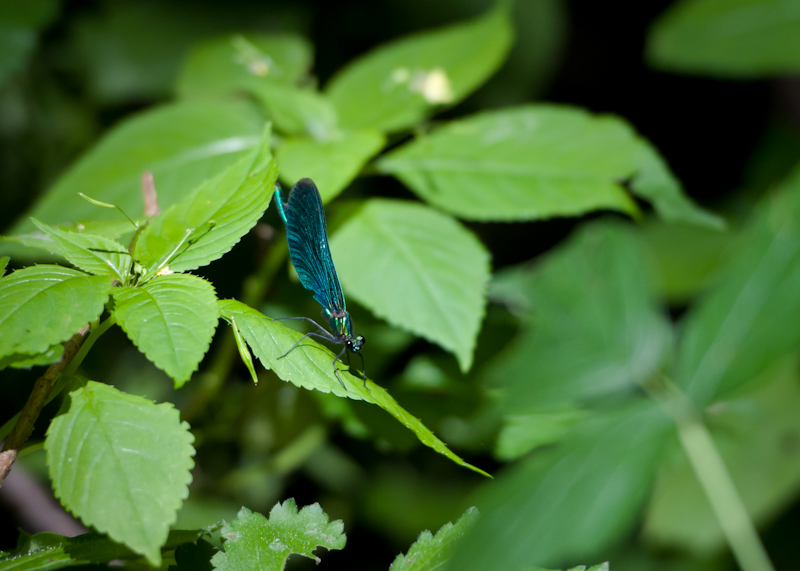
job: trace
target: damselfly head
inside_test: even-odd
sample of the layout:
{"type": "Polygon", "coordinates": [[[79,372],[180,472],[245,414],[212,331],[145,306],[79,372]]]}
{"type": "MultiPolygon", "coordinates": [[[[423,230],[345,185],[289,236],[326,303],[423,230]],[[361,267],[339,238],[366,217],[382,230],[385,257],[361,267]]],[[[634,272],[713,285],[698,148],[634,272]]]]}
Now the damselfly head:
{"type": "Polygon", "coordinates": [[[365,340],[363,336],[360,335],[355,337],[351,338],[346,341],[346,345],[349,350],[354,353],[358,353],[361,349],[365,342],[365,340]]]}

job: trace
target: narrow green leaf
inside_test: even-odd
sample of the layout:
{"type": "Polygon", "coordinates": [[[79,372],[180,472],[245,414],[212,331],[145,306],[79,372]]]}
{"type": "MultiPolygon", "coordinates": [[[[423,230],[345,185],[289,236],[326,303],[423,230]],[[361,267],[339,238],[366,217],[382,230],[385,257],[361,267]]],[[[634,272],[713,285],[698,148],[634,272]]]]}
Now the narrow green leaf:
{"type": "Polygon", "coordinates": [[[506,2],[476,20],[400,39],[379,48],[349,64],[331,80],[326,89],[338,112],[341,126],[350,129],[376,129],[387,132],[405,129],[421,121],[434,107],[455,104],[483,84],[502,64],[512,43],[513,35],[506,2]]]}
{"type": "Polygon", "coordinates": [[[634,389],[660,368],[671,351],[671,327],[655,298],[653,280],[645,253],[630,230],[620,225],[600,223],[586,227],[566,244],[553,252],[534,267],[523,266],[504,271],[496,277],[492,290],[500,289],[506,297],[510,288],[531,307],[523,314],[524,330],[487,370],[488,377],[495,385],[507,388],[503,406],[507,414],[524,415],[536,412],[553,412],[553,408],[634,389]]]}
{"type": "Polygon", "coordinates": [[[161,563],[160,547],[167,541],[170,526],[175,520],[177,511],[188,494],[194,451],[188,424],[181,422],[179,412],[169,403],[157,405],[144,398],[126,394],[105,384],[89,381],[70,393],[61,410],[48,429],[45,446],[50,474],[56,495],[67,508],[85,523],[144,556],[156,567],[161,563]]]}
{"type": "Polygon", "coordinates": [[[312,64],[313,49],[310,43],[302,37],[291,34],[249,34],[245,35],[231,35],[203,42],[195,46],[189,54],[177,81],[176,95],[182,98],[218,98],[230,96],[239,91],[249,91],[249,86],[258,82],[277,82],[287,84],[295,84],[307,74],[312,64]]]}
{"type": "Polygon", "coordinates": [[[480,113],[466,119],[452,122],[391,152],[377,163],[378,170],[397,177],[422,198],[460,217],[475,220],[521,220],[576,215],[599,209],[610,209],[636,214],[637,208],[622,186],[626,180],[633,179],[632,190],[652,202],[661,215],[697,224],[717,224],[716,218],[700,211],[680,191],[680,186],[654,151],[621,119],[611,116],[595,116],[581,109],[549,105],[527,105],[520,107],[480,113]]]}
{"type": "Polygon", "coordinates": [[[127,283],[130,274],[132,263],[132,258],[123,245],[111,239],[84,233],[66,232],[43,223],[33,218],[33,223],[43,232],[51,237],[54,248],[53,252],[63,255],[70,263],[87,272],[97,275],[104,275],[115,279],[122,283],[127,283]]]}
{"type": "Polygon", "coordinates": [[[5,275],[5,271],[7,267],[9,262],[9,257],[7,256],[3,256],[5,257],[0,257],[0,278],[1,278],[5,275]]]}
{"type": "Polygon", "coordinates": [[[493,569],[519,569],[531,564],[547,566],[559,561],[593,557],[601,549],[622,536],[632,525],[640,507],[647,497],[671,426],[670,420],[656,403],[645,401],[589,420],[571,437],[556,447],[534,455],[505,473],[479,493],[477,502],[482,516],[458,545],[447,569],[466,571],[493,569]]]}
{"type": "Polygon", "coordinates": [[[299,387],[378,405],[394,417],[415,434],[421,442],[460,465],[487,476],[487,473],[467,463],[455,454],[415,417],[402,408],[383,388],[369,380],[364,380],[351,374],[340,364],[340,374],[347,387],[343,388],[333,370],[334,356],[330,350],[309,338],[287,355],[286,353],[303,335],[235,300],[219,300],[221,316],[227,320],[235,319],[241,333],[265,368],[273,370],[278,377],[299,387]]]}
{"type": "Polygon", "coordinates": [[[456,545],[477,520],[479,515],[477,509],[473,507],[467,510],[458,520],[455,524],[447,523],[434,535],[429,531],[422,532],[415,543],[410,547],[407,553],[398,555],[390,567],[390,571],[432,571],[440,569],[451,557],[453,549],[456,545]]]}
{"type": "Polygon", "coordinates": [[[45,352],[53,345],[63,342],[76,334],[78,330],[99,317],[109,296],[111,282],[106,276],[91,276],[79,271],[52,265],[40,265],[16,271],[0,280],[0,357],[15,354],[36,354],[45,352]]]}
{"type": "Polygon", "coordinates": [[[293,138],[285,139],[276,150],[276,158],[279,168],[281,180],[290,185],[302,178],[310,178],[315,181],[325,202],[330,201],[349,185],[369,159],[382,149],[385,143],[384,137],[378,131],[340,132],[339,136],[326,141],[319,141],[311,137],[293,138]]]}
{"type": "Polygon", "coordinates": [[[792,0],[684,0],[673,4],[654,24],[648,37],[646,53],[650,62],[657,67],[683,73],[701,74],[721,77],[750,78],[797,73],[800,69],[800,6],[792,0]]]}
{"type": "Polygon", "coordinates": [[[270,129],[267,125],[258,147],[219,175],[203,184],[187,197],[163,213],[144,229],[137,240],[133,256],[153,274],[167,267],[174,271],[187,271],[203,266],[227,253],[255,224],[269,205],[277,175],[277,170],[269,149],[270,129]]]}
{"type": "Polygon", "coordinates": [[[237,346],[238,351],[242,360],[246,366],[250,374],[252,379],[257,386],[258,383],[258,378],[254,368],[253,360],[248,347],[236,324],[235,318],[231,318],[231,326],[237,346]]]}
{"type": "Polygon", "coordinates": [[[320,564],[320,559],[314,555],[314,551],[319,545],[328,549],[343,549],[346,542],[343,521],[337,520],[329,523],[328,517],[316,503],[298,510],[295,500],[289,499],[282,504],[278,503],[272,508],[268,519],[243,507],[234,521],[224,526],[221,531],[224,542],[224,552],[219,552],[211,559],[215,569],[222,571],[238,571],[252,568],[256,561],[260,571],[282,571],[290,554],[297,554],[313,559],[320,564]]]}
{"type": "Polygon", "coordinates": [[[196,276],[185,274],[161,275],[139,287],[124,287],[114,289],[115,313],[118,322],[131,340],[156,366],[163,370],[174,379],[176,388],[181,387],[190,377],[207,351],[217,325],[219,315],[214,288],[210,283],[196,276]]]}
{"type": "Polygon", "coordinates": [[[485,294],[489,276],[489,256],[484,246],[455,220],[426,206],[408,202],[375,199],[368,201],[362,210],[348,221],[333,238],[331,245],[343,285],[352,297],[389,322],[426,338],[455,354],[463,372],[471,367],[476,339],[485,310],[485,294]]]}
{"type": "Polygon", "coordinates": [[[717,277],[716,286],[687,316],[674,378],[703,407],[755,377],[788,352],[795,350],[800,339],[800,297],[796,294],[800,289],[800,170],[796,170],[783,184],[780,190],[766,198],[763,202],[717,277]]]}
{"type": "Polygon", "coordinates": [[[64,348],[62,344],[56,344],[39,354],[15,354],[9,355],[0,359],[0,369],[8,367],[19,369],[25,368],[26,369],[36,366],[49,365],[57,362],[62,358],[64,348]]]}
{"type": "MultiPolygon", "coordinates": [[[[258,144],[263,121],[251,106],[241,103],[225,103],[181,102],[154,109],[125,120],[114,128],[50,188],[29,214],[47,223],[54,224],[92,220],[117,220],[120,213],[92,205],[75,195],[80,191],[97,200],[115,204],[134,218],[142,216],[144,209],[141,178],[145,170],[153,173],[160,206],[163,210],[180,200],[199,184],[225,170],[258,144]]],[[[11,235],[27,232],[34,227],[26,217],[10,230],[11,235]]]]}

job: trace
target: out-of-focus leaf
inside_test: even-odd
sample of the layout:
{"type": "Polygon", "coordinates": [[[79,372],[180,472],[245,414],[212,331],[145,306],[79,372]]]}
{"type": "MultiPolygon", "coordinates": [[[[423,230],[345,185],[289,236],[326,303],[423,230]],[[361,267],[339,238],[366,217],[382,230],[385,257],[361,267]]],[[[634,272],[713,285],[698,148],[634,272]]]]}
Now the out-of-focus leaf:
{"type": "Polygon", "coordinates": [[[375,404],[381,407],[414,433],[421,442],[458,464],[484,475],[489,474],[467,463],[453,452],[415,417],[402,408],[383,388],[369,380],[365,381],[340,368],[339,373],[347,388],[343,387],[333,370],[334,356],[330,350],[309,338],[287,355],[287,351],[302,337],[300,333],[263,315],[257,311],[235,300],[219,300],[221,316],[227,320],[235,318],[240,331],[264,367],[274,371],[278,377],[299,387],[375,404]]]}
{"type": "Polygon", "coordinates": [[[232,95],[239,91],[249,91],[251,85],[266,81],[295,84],[309,72],[313,58],[313,48],[309,42],[300,36],[292,34],[248,34],[227,36],[206,41],[195,46],[189,54],[178,79],[175,90],[179,98],[219,98],[232,95]]]}
{"type": "Polygon", "coordinates": [[[687,315],[679,356],[674,375],[675,379],[700,406],[704,406],[755,377],[788,352],[795,349],[800,338],[800,246],[800,170],[796,170],[783,184],[780,190],[765,200],[752,220],[717,277],[717,286],[687,315]]]}
{"type": "Polygon", "coordinates": [[[217,553],[212,560],[214,569],[222,571],[238,571],[252,568],[255,563],[260,571],[282,571],[290,554],[297,554],[313,559],[319,564],[320,559],[314,555],[314,550],[320,546],[330,549],[343,549],[346,542],[343,521],[337,520],[329,523],[329,519],[320,506],[316,503],[298,510],[294,499],[288,499],[282,504],[277,504],[272,509],[268,519],[243,507],[234,521],[224,526],[221,531],[222,537],[226,539],[223,552],[217,553]]]}
{"type": "Polygon", "coordinates": [[[56,495],[67,508],[85,523],[146,557],[150,563],[158,566],[161,561],[160,549],[167,541],[169,529],[183,500],[188,494],[194,450],[188,424],[181,422],[178,411],[169,403],[155,405],[152,401],[123,393],[105,384],[89,381],[70,393],[61,410],[48,429],[45,445],[50,473],[56,495]]]}
{"type": "Polygon", "coordinates": [[[63,344],[58,344],[52,346],[44,352],[37,354],[15,354],[9,355],[0,359],[0,369],[8,367],[19,369],[28,368],[35,366],[49,365],[57,362],[61,359],[63,352],[63,344]]]}
{"type": "Polygon", "coordinates": [[[476,220],[522,220],[574,215],[597,209],[610,209],[636,214],[637,208],[623,187],[623,182],[631,179],[631,190],[651,202],[662,218],[718,227],[718,219],[696,207],[682,192],[679,184],[649,144],[621,119],[611,116],[594,116],[582,109],[549,105],[528,105],[504,110],[483,112],[463,120],[452,122],[391,152],[377,163],[378,170],[397,177],[422,198],[460,217],[476,220]]]}
{"type": "Polygon", "coordinates": [[[645,253],[630,230],[620,225],[597,224],[588,227],[533,268],[519,267],[500,273],[495,281],[500,284],[509,279],[520,287],[519,295],[529,300],[531,311],[525,318],[530,324],[488,371],[488,378],[496,385],[506,387],[505,409],[508,414],[526,414],[551,411],[552,407],[632,389],[645,380],[662,365],[671,348],[671,327],[657,304],[645,253]],[[527,274],[527,285],[518,277],[520,273],[527,274]]]}
{"type": "Polygon", "coordinates": [[[330,201],[349,185],[369,159],[384,147],[385,139],[379,132],[366,130],[353,132],[340,132],[337,137],[324,141],[319,141],[311,137],[286,138],[276,150],[276,159],[279,168],[281,180],[288,184],[292,184],[302,178],[310,178],[315,181],[324,202],[330,201]]]}
{"type": "Polygon", "coordinates": [[[191,194],[164,212],[143,230],[136,242],[133,256],[153,274],[168,266],[172,271],[187,271],[203,266],[227,253],[255,224],[269,205],[277,175],[277,169],[270,153],[270,127],[267,126],[260,141],[260,145],[216,177],[204,183],[191,194]]]}
{"type": "Polygon", "coordinates": [[[390,567],[391,571],[432,571],[440,569],[450,558],[454,547],[462,538],[468,529],[473,526],[478,517],[478,509],[470,508],[454,523],[448,523],[441,527],[434,536],[430,531],[423,531],[419,536],[416,542],[412,544],[407,553],[398,555],[390,567]]]}
{"type": "Polygon", "coordinates": [[[545,412],[523,415],[513,415],[506,417],[498,437],[495,449],[495,454],[498,459],[506,461],[513,460],[526,454],[537,447],[556,442],[566,436],[577,422],[585,418],[585,413],[576,408],[570,408],[554,412],[545,412]]]}
{"type": "Polygon", "coordinates": [[[114,313],[120,325],[134,344],[158,367],[174,378],[176,388],[180,387],[189,379],[208,349],[218,322],[219,314],[214,287],[208,282],[196,276],[184,274],[158,276],[139,287],[123,287],[114,289],[115,308],[114,313]]]}
{"type": "MultiPolygon", "coordinates": [[[[739,494],[756,524],[768,521],[793,502],[800,490],[800,449],[793,444],[800,441],[800,382],[797,359],[792,358],[775,370],[765,374],[765,388],[757,393],[727,402],[707,417],[717,446],[739,494]]],[[[649,507],[645,525],[646,538],[654,542],[708,555],[724,547],[725,539],[695,474],[684,455],[680,454],[662,469],[649,507]]]]}
{"type": "Polygon", "coordinates": [[[335,76],[326,87],[326,91],[336,107],[342,127],[353,129],[373,128],[384,131],[397,131],[419,123],[435,106],[456,104],[486,81],[502,64],[511,45],[513,34],[509,18],[507,2],[500,5],[478,19],[446,28],[416,35],[390,43],[354,61],[335,76]]]}
{"type": "MultiPolygon", "coordinates": [[[[30,214],[38,219],[50,224],[91,220],[120,220],[120,212],[95,206],[77,196],[79,191],[92,198],[117,205],[133,218],[141,217],[144,211],[141,176],[146,170],[153,173],[160,206],[163,210],[180,200],[201,183],[228,168],[259,143],[264,122],[250,105],[242,103],[226,103],[182,102],[161,107],[126,120],[114,128],[80,160],[72,166],[36,204],[30,214]]],[[[35,227],[26,218],[9,230],[11,234],[25,233],[35,227]]]]}
{"type": "Polygon", "coordinates": [[[8,77],[23,67],[27,58],[36,45],[38,30],[46,25],[54,16],[60,3],[56,0],[39,0],[32,2],[21,0],[4,0],[0,5],[0,86],[4,83],[8,77]]]}
{"type": "Polygon", "coordinates": [[[534,456],[499,477],[482,491],[476,500],[482,516],[457,548],[448,568],[463,571],[522,568],[526,565],[549,565],[556,561],[593,557],[599,550],[618,538],[630,528],[640,507],[648,495],[670,426],[670,421],[657,403],[641,402],[612,413],[606,413],[588,421],[577,433],[553,449],[534,456]]]}
{"type": "Polygon", "coordinates": [[[336,138],[338,134],[338,121],[336,111],[329,99],[311,88],[301,88],[275,83],[262,83],[251,86],[250,90],[255,97],[263,106],[268,118],[272,120],[277,130],[291,135],[308,135],[319,141],[324,141],[336,138]]]}
{"type": "Polygon", "coordinates": [[[489,256],[484,246],[455,220],[426,206],[407,202],[374,199],[367,202],[361,211],[349,220],[334,236],[331,245],[343,285],[352,297],[381,317],[395,325],[431,340],[457,356],[462,372],[471,368],[476,339],[485,310],[485,293],[489,277],[489,256]]]}
{"type": "Polygon", "coordinates": [[[37,354],[47,351],[51,346],[67,340],[102,313],[111,289],[111,282],[106,276],[91,276],[79,271],[52,265],[40,265],[19,270],[0,280],[0,357],[15,354],[37,354]]]}
{"type": "Polygon", "coordinates": [[[178,571],[213,571],[212,558],[218,551],[211,543],[201,538],[195,543],[184,543],[175,550],[175,560],[178,571]]]}
{"type": "Polygon", "coordinates": [[[646,51],[649,61],[657,67],[683,73],[690,73],[726,77],[749,78],[790,74],[800,71],[800,6],[792,0],[682,0],[673,4],[655,23],[649,34],[646,51]]]}

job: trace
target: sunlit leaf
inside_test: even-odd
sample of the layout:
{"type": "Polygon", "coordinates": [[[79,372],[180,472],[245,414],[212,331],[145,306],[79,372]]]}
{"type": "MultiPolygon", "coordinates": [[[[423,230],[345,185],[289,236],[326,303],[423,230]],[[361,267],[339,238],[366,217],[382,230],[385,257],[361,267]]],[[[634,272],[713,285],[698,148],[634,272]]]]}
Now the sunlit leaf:
{"type": "Polygon", "coordinates": [[[215,569],[222,571],[238,571],[252,568],[257,561],[259,571],[282,571],[290,554],[297,554],[313,559],[319,564],[320,559],[314,555],[314,550],[320,546],[330,549],[343,549],[346,542],[343,522],[339,520],[331,522],[320,506],[316,503],[298,510],[295,500],[289,499],[283,503],[274,505],[268,519],[243,507],[234,521],[224,526],[221,531],[224,542],[224,552],[217,553],[212,560],[215,569]]]}
{"type": "Polygon", "coordinates": [[[342,282],[349,295],[381,317],[396,325],[437,343],[457,356],[462,372],[471,367],[476,338],[485,312],[485,293],[489,277],[489,256],[484,246],[455,220],[426,206],[409,202],[374,199],[370,201],[338,231],[330,244],[342,282]]]}
{"type": "Polygon", "coordinates": [[[391,571],[432,571],[440,569],[451,557],[453,548],[462,538],[468,529],[472,527],[478,518],[478,509],[470,508],[454,523],[448,523],[441,527],[438,532],[434,535],[429,531],[422,532],[415,543],[410,547],[407,553],[398,555],[390,567],[391,571]]]}
{"type": "Polygon", "coordinates": [[[275,372],[278,377],[301,388],[318,391],[378,405],[394,417],[415,434],[420,441],[458,464],[485,475],[483,471],[467,463],[455,454],[415,417],[404,409],[380,386],[351,374],[342,364],[338,364],[341,378],[347,388],[343,387],[333,369],[334,356],[329,349],[308,338],[286,356],[287,351],[302,337],[300,333],[235,300],[219,300],[221,316],[227,320],[235,318],[238,328],[263,366],[275,372]]]}
{"type": "Polygon", "coordinates": [[[325,89],[338,111],[341,127],[353,129],[371,128],[386,131],[395,131],[409,127],[421,121],[435,107],[457,103],[486,81],[502,64],[511,45],[513,34],[509,20],[507,3],[501,5],[475,20],[401,39],[378,48],[348,65],[331,80],[325,89]]]}
{"type": "Polygon", "coordinates": [[[158,367],[175,379],[176,388],[182,386],[190,377],[207,351],[217,325],[219,315],[214,288],[211,284],[199,277],[187,274],[161,275],[139,287],[123,287],[114,289],[114,314],[120,325],[134,344],[158,367]]]}
{"type": "Polygon", "coordinates": [[[276,130],[293,135],[308,135],[319,141],[334,139],[338,136],[338,120],[335,108],[328,98],[311,88],[298,88],[281,84],[265,83],[251,86],[250,90],[254,96],[263,106],[268,118],[274,123],[276,130]]]}
{"type": "Polygon", "coordinates": [[[52,265],[40,265],[16,271],[0,280],[0,357],[15,354],[37,354],[47,351],[51,346],[67,340],[102,313],[111,289],[111,282],[106,276],[91,276],[79,271],[52,265]]]}
{"type": "Polygon", "coordinates": [[[127,394],[105,384],[89,381],[70,393],[61,410],[48,429],[45,446],[50,474],[56,495],[66,507],[86,524],[143,555],[155,566],[161,562],[160,548],[167,541],[169,529],[183,500],[188,494],[194,450],[188,424],[181,422],[179,412],[170,404],[154,404],[150,400],[127,394]]]}

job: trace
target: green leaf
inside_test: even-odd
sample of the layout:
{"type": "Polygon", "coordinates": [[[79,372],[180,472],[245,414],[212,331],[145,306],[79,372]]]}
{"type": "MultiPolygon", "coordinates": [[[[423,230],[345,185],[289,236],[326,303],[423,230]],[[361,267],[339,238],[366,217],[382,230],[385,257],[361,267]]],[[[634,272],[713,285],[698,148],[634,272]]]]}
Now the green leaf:
{"type": "Polygon", "coordinates": [[[42,0],[35,2],[29,2],[22,0],[4,0],[0,6],[0,84],[4,83],[12,75],[24,66],[28,57],[37,44],[38,30],[48,24],[56,14],[59,4],[56,0],[42,0]]]}
{"type": "Polygon", "coordinates": [[[513,34],[506,2],[477,19],[445,28],[411,36],[385,45],[349,64],[331,80],[326,89],[338,112],[341,127],[352,129],[374,128],[383,131],[396,131],[410,127],[421,121],[437,106],[455,104],[483,84],[502,64],[512,43],[513,34]]]}
{"type": "Polygon", "coordinates": [[[511,415],[504,418],[502,427],[498,436],[494,454],[499,460],[508,461],[516,459],[541,446],[559,441],[568,434],[576,423],[585,418],[586,413],[576,408],[566,408],[562,410],[521,415],[511,415]]]}
{"type": "Polygon", "coordinates": [[[531,310],[522,316],[526,324],[522,332],[488,369],[488,379],[507,389],[504,408],[508,414],[525,415],[534,412],[553,412],[552,408],[633,389],[659,369],[671,351],[671,327],[655,298],[652,275],[648,270],[646,255],[632,232],[622,225],[601,223],[586,227],[566,244],[553,252],[534,267],[521,266],[500,273],[492,287],[508,290],[504,282],[515,283],[517,295],[527,300],[531,310]]]}
{"type": "Polygon", "coordinates": [[[467,463],[455,454],[415,417],[402,408],[383,388],[369,380],[365,381],[351,374],[344,368],[338,369],[348,389],[343,388],[333,370],[334,356],[330,350],[309,338],[287,355],[288,351],[303,335],[235,300],[219,300],[221,316],[229,321],[234,318],[241,333],[265,368],[273,370],[278,377],[301,388],[318,391],[378,405],[398,420],[416,435],[421,442],[460,465],[487,476],[485,472],[467,463]]]}
{"type": "Polygon", "coordinates": [[[647,59],[656,67],[683,73],[701,74],[721,77],[750,78],[797,73],[800,69],[800,8],[791,0],[684,0],[673,4],[654,24],[647,39],[647,59]]]}
{"type": "Polygon", "coordinates": [[[333,139],[338,136],[338,120],[335,108],[328,98],[311,88],[302,88],[272,83],[263,83],[256,85],[252,85],[250,90],[255,97],[263,106],[267,115],[273,122],[277,130],[291,135],[310,135],[316,140],[323,141],[333,139]]]}
{"type": "MultiPolygon", "coordinates": [[[[770,522],[795,501],[800,482],[800,453],[788,443],[800,441],[800,382],[797,358],[790,358],[776,370],[765,374],[763,389],[754,394],[727,401],[725,405],[708,417],[709,427],[733,482],[749,514],[757,525],[770,522]]],[[[704,492],[684,454],[680,453],[662,468],[648,510],[644,528],[647,538],[654,543],[702,554],[717,553],[725,547],[726,541],[704,492]]]]}
{"type": "Polygon", "coordinates": [[[434,535],[429,531],[422,532],[415,543],[410,547],[407,553],[398,555],[390,567],[391,571],[431,571],[440,569],[451,557],[453,548],[462,538],[468,529],[472,527],[478,518],[478,510],[472,506],[458,520],[455,524],[447,523],[434,535]]]}
{"type": "Polygon", "coordinates": [[[581,109],[549,105],[527,105],[519,107],[480,113],[466,119],[452,122],[391,152],[377,163],[378,170],[397,177],[422,198],[437,206],[461,217],[474,220],[523,220],[575,215],[598,209],[611,209],[635,214],[638,209],[622,184],[632,178],[632,191],[651,201],[659,214],[670,219],[717,226],[717,219],[701,211],[680,192],[680,186],[654,151],[625,121],[612,116],[595,116],[581,109]]]}
{"type": "Polygon", "coordinates": [[[630,529],[640,507],[647,497],[671,426],[670,420],[657,403],[644,401],[587,421],[574,435],[556,447],[534,455],[500,476],[476,498],[482,517],[457,547],[448,569],[467,571],[493,569],[518,569],[531,564],[546,566],[568,558],[572,560],[591,557],[630,529]]]}
{"type": "Polygon", "coordinates": [[[47,351],[51,346],[69,339],[88,323],[97,319],[103,310],[111,289],[110,279],[103,276],[91,276],[79,271],[52,265],[40,265],[19,270],[0,280],[0,357],[15,354],[37,354],[47,351]]]}
{"type": "Polygon", "coordinates": [[[120,325],[134,344],[159,368],[163,370],[174,379],[176,388],[181,387],[189,379],[208,349],[218,322],[219,315],[214,288],[210,283],[196,276],[185,274],[160,275],[139,287],[124,287],[114,289],[114,314],[120,325]]]}
{"type": "MultiPolygon", "coordinates": [[[[239,103],[182,102],[161,107],[135,116],[120,123],[62,176],[37,203],[29,215],[50,224],[96,220],[119,220],[120,216],[116,211],[97,207],[78,197],[77,192],[83,192],[94,199],[115,204],[134,218],[141,217],[144,211],[141,177],[146,170],[153,173],[160,207],[164,210],[181,199],[201,183],[228,168],[259,143],[263,121],[250,105],[239,103]]],[[[26,218],[10,230],[10,234],[25,233],[34,227],[26,218]]]]}
{"type": "Polygon", "coordinates": [[[307,74],[312,64],[313,49],[310,43],[300,36],[292,34],[248,34],[244,35],[230,35],[206,41],[195,46],[189,54],[176,84],[176,95],[182,98],[218,98],[230,96],[239,91],[249,91],[249,86],[263,82],[277,82],[287,84],[295,84],[307,74]]]}
{"type": "Polygon", "coordinates": [[[175,521],[177,511],[188,494],[194,450],[188,424],[181,422],[179,412],[169,403],[157,405],[147,399],[127,394],[104,384],[88,381],[81,387],[71,392],[65,401],[61,411],[48,428],[45,446],[50,474],[56,495],[67,508],[85,523],[144,556],[156,567],[161,563],[160,547],[167,541],[170,525],[175,521]]]}
{"type": "Polygon", "coordinates": [[[15,354],[9,355],[0,359],[0,369],[8,367],[19,369],[23,368],[28,369],[34,366],[50,365],[59,361],[62,357],[64,348],[62,344],[58,344],[52,346],[42,353],[34,354],[15,354]]]}
{"type": "Polygon", "coordinates": [[[7,256],[3,256],[5,257],[0,257],[0,278],[1,278],[5,275],[5,271],[7,267],[9,262],[9,257],[7,256]]]}
{"type": "Polygon", "coordinates": [[[226,540],[223,545],[225,551],[217,553],[212,559],[214,569],[225,571],[241,571],[253,569],[255,564],[262,571],[282,571],[290,554],[298,554],[320,562],[313,552],[319,545],[328,549],[343,549],[346,542],[343,522],[339,520],[328,523],[328,517],[316,503],[298,510],[294,499],[288,499],[282,504],[278,503],[271,509],[269,519],[243,507],[235,520],[222,528],[221,533],[226,540]]]}
{"type": "Polygon", "coordinates": [[[141,232],[134,249],[134,257],[152,273],[168,267],[177,272],[190,270],[203,266],[227,253],[256,223],[268,206],[273,193],[277,170],[269,149],[270,129],[267,125],[258,147],[216,177],[206,182],[191,194],[159,216],[141,232]]]}
{"type": "Polygon", "coordinates": [[[87,272],[97,275],[104,275],[115,279],[124,284],[128,281],[131,272],[132,260],[131,256],[123,245],[111,239],[89,234],[63,231],[32,218],[35,225],[52,239],[53,252],[63,255],[70,263],[87,272]]]}
{"type": "Polygon", "coordinates": [[[349,185],[369,159],[382,149],[385,143],[384,137],[379,132],[366,130],[354,132],[340,132],[338,137],[325,141],[319,141],[309,137],[286,138],[276,150],[276,160],[279,166],[281,180],[290,185],[302,178],[310,178],[314,180],[321,193],[324,202],[330,201],[349,185]]]}
{"type": "Polygon", "coordinates": [[[796,294],[800,289],[800,170],[796,170],[783,184],[779,191],[767,197],[761,205],[715,280],[716,285],[687,316],[674,378],[699,405],[703,406],[720,398],[756,376],[788,352],[796,349],[800,336],[800,297],[796,294]]]}
{"type": "Polygon", "coordinates": [[[258,378],[254,368],[253,360],[248,347],[237,326],[234,318],[232,318],[230,324],[232,329],[239,354],[243,362],[246,366],[250,374],[254,384],[258,385],[258,378]]]}
{"type": "Polygon", "coordinates": [[[426,338],[456,355],[463,372],[471,367],[476,339],[485,310],[485,293],[489,277],[489,256],[484,246],[455,220],[426,206],[408,202],[375,199],[370,201],[335,234],[330,246],[345,289],[358,301],[389,322],[426,338]]]}

